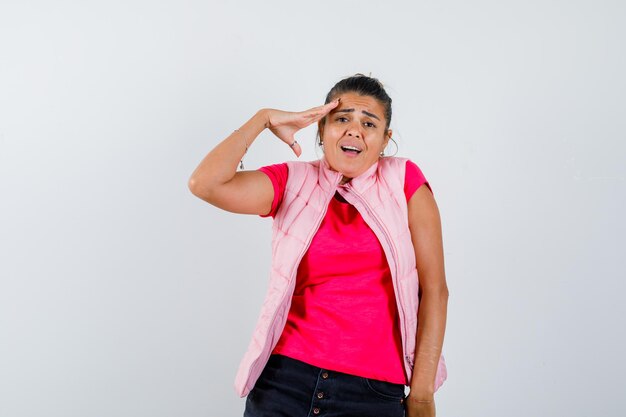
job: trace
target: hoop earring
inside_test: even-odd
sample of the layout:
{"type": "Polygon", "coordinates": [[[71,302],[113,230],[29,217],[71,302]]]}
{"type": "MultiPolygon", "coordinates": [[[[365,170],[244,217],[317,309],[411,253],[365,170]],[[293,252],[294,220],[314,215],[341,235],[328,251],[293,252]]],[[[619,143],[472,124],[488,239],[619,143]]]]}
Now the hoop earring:
{"type": "MultiPolygon", "coordinates": [[[[395,152],[391,155],[388,155],[392,157],[394,156],[398,153],[399,149],[397,142],[392,138],[389,139],[394,143],[394,144],[396,148],[395,152]]],[[[381,153],[381,156],[384,156],[384,149],[381,153]]]]}

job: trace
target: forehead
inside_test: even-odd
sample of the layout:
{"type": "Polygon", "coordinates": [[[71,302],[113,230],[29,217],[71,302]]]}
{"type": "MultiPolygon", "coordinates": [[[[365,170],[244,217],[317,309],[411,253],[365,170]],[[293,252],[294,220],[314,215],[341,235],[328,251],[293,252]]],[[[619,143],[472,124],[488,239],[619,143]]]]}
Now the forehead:
{"type": "Polygon", "coordinates": [[[356,93],[345,93],[338,96],[340,99],[340,103],[331,113],[344,109],[353,109],[359,113],[363,110],[367,111],[376,115],[382,120],[384,117],[384,107],[378,100],[373,97],[369,96],[360,95],[356,93]]]}

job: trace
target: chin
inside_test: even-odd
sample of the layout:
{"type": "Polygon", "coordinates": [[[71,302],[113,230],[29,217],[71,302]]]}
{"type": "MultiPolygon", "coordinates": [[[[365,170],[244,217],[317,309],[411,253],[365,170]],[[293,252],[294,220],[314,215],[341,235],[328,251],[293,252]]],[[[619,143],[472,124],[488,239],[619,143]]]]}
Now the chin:
{"type": "Polygon", "coordinates": [[[339,172],[346,177],[353,178],[358,176],[366,171],[372,165],[367,163],[367,161],[361,160],[347,160],[339,155],[339,158],[331,158],[329,159],[326,155],[326,160],[331,168],[333,170],[339,172]]]}
{"type": "Polygon", "coordinates": [[[345,177],[351,179],[357,177],[366,171],[357,171],[343,170],[338,171],[345,177]]]}

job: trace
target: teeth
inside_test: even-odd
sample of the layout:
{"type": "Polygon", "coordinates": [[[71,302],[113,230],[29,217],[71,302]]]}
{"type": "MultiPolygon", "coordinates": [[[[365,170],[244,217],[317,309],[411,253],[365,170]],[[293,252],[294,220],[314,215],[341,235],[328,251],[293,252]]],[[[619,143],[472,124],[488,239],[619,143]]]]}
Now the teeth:
{"type": "Polygon", "coordinates": [[[353,150],[359,152],[360,152],[360,149],[357,148],[353,146],[342,146],[342,149],[347,150],[353,150]]]}

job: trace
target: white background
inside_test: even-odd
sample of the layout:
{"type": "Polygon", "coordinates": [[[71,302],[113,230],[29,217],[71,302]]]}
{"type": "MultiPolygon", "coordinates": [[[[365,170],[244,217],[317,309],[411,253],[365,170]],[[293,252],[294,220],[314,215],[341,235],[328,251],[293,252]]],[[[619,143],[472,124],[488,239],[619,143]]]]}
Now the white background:
{"type": "MultiPolygon", "coordinates": [[[[257,317],[269,274],[271,220],[222,212],[191,195],[186,180],[207,152],[262,107],[301,110],[321,104],[328,90],[341,78],[361,72],[380,78],[395,104],[392,124],[401,152],[419,165],[432,186],[442,214],[447,278],[450,292],[448,324],[444,346],[450,377],[436,395],[438,416],[468,417],[623,416],[626,339],[624,334],[626,167],[625,4],[621,1],[314,1],[29,1],[1,1],[0,10],[0,417],[101,417],[240,416],[244,407],[231,385],[257,317]]],[[[265,131],[244,158],[247,170],[294,158],[289,148],[265,131]]],[[[313,127],[300,132],[305,161],[316,158],[313,127]]]]}

